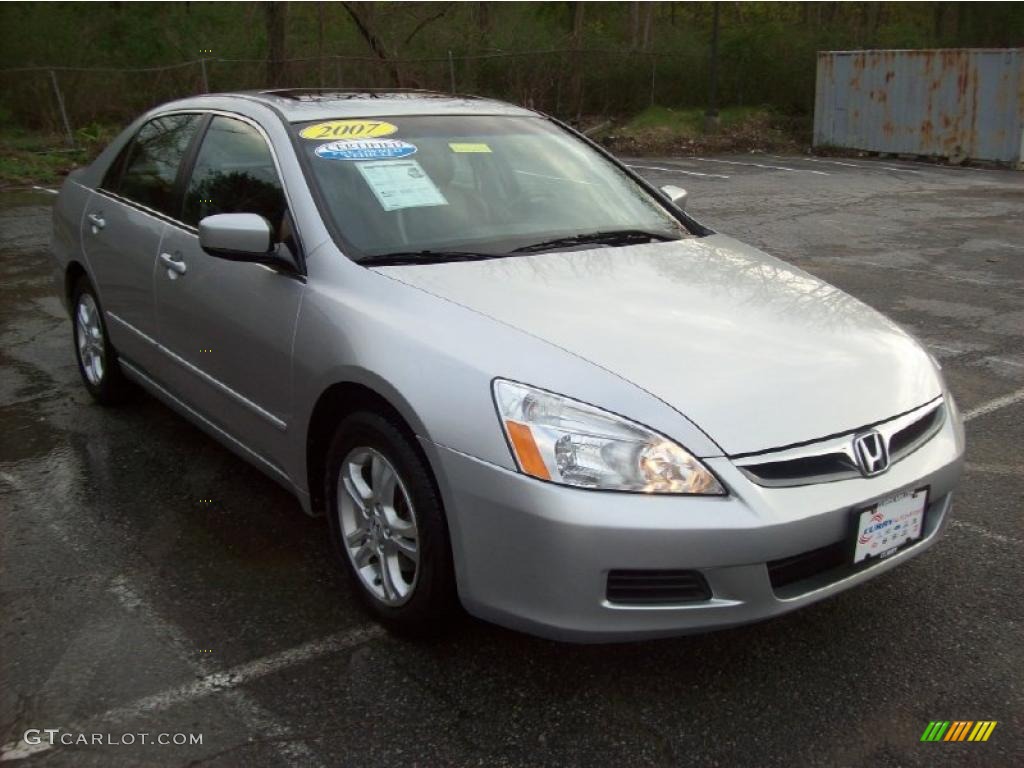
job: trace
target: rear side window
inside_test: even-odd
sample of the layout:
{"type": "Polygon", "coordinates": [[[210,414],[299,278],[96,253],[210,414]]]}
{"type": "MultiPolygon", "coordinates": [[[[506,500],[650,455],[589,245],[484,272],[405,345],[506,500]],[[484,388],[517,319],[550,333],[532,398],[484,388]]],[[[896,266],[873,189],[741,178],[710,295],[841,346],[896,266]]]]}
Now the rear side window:
{"type": "Polygon", "coordinates": [[[174,193],[175,181],[182,161],[203,117],[196,114],[176,114],[157,118],[146,123],[114,164],[103,186],[111,191],[147,207],[174,217],[178,215],[178,205],[174,193]]]}
{"type": "Polygon", "coordinates": [[[274,232],[280,236],[283,218],[286,210],[286,200],[269,147],[261,134],[246,122],[219,116],[213,118],[205,135],[186,189],[183,221],[194,226],[204,217],[224,213],[254,213],[263,216],[270,222],[274,232]]]}

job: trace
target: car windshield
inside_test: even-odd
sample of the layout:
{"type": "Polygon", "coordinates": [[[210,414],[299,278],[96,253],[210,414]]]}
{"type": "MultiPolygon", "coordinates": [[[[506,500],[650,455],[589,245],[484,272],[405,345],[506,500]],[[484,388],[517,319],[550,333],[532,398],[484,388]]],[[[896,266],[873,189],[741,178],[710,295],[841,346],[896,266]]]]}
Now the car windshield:
{"type": "Polygon", "coordinates": [[[417,116],[322,121],[294,125],[313,181],[343,243],[356,252],[348,255],[359,261],[422,262],[673,240],[691,235],[660,202],[598,152],[544,117],[461,116],[417,116]]]}

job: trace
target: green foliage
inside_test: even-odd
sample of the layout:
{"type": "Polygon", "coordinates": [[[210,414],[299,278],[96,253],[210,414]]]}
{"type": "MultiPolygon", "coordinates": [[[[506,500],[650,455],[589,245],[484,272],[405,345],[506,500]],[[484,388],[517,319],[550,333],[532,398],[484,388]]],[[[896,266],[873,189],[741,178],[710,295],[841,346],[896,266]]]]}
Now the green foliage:
{"type": "MultiPolygon", "coordinates": [[[[456,88],[526,103],[571,119],[587,114],[627,115],[656,103],[678,108],[703,108],[708,95],[712,3],[585,3],[578,52],[572,52],[578,5],[569,2],[505,3],[320,2],[287,4],[285,52],[293,60],[284,66],[283,83],[295,86],[380,86],[400,85],[441,89],[449,88],[448,51],[455,57],[456,88]],[[388,58],[406,60],[399,66],[380,61],[346,8],[357,12],[388,58]],[[554,49],[561,52],[487,59],[491,54],[554,49]]],[[[817,50],[886,47],[1024,46],[1024,3],[848,3],[742,2],[720,4],[718,102],[729,107],[768,104],[782,113],[807,116],[812,108],[817,50]]],[[[210,61],[206,72],[212,91],[265,87],[268,43],[265,15],[260,3],[117,3],[0,3],[0,69],[31,66],[102,67],[152,67],[207,58],[245,61],[210,61]]],[[[203,77],[199,64],[153,72],[56,72],[73,126],[126,121],[148,106],[202,90],[203,77]]],[[[57,132],[62,126],[49,73],[0,72],[0,124],[30,125],[57,132]]]]}
{"type": "Polygon", "coordinates": [[[67,172],[89,160],[88,150],[83,149],[67,150],[61,136],[41,132],[8,128],[0,132],[0,188],[33,183],[51,184],[58,183],[67,172]]]}
{"type": "Polygon", "coordinates": [[[76,144],[89,155],[95,155],[113,139],[121,129],[116,126],[94,122],[75,130],[76,144]]]}
{"type": "Polygon", "coordinates": [[[809,120],[783,115],[768,107],[730,107],[720,110],[717,126],[710,132],[706,130],[705,108],[674,108],[656,105],[647,108],[622,122],[615,121],[591,135],[607,146],[623,153],[632,155],[748,151],[792,151],[807,145],[809,138],[809,120]]]}
{"type": "MultiPolygon", "coordinates": [[[[705,110],[700,108],[676,109],[660,106],[651,106],[630,119],[617,131],[628,132],[639,129],[667,130],[680,137],[696,137],[704,132],[705,110]]],[[[728,107],[719,111],[719,123],[722,129],[730,128],[753,118],[759,118],[771,111],[762,107],[728,107]]]]}

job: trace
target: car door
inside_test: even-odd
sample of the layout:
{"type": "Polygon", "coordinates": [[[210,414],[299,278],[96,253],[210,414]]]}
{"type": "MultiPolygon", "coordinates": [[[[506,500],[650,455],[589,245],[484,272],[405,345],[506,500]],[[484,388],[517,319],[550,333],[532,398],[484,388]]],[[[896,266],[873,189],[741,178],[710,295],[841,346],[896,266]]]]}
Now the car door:
{"type": "Polygon", "coordinates": [[[161,245],[155,280],[158,339],[166,353],[160,377],[169,381],[174,392],[199,413],[278,468],[291,409],[291,358],[294,330],[305,284],[303,276],[287,269],[215,257],[201,250],[197,227],[202,217],[222,213],[259,213],[269,221],[281,248],[290,248],[295,256],[299,250],[275,158],[263,131],[250,121],[217,114],[209,122],[186,181],[181,219],[183,226],[169,227],[161,245]]]}
{"type": "Polygon", "coordinates": [[[192,113],[165,115],[146,122],[112,164],[102,183],[89,197],[82,222],[81,241],[106,318],[111,341],[122,357],[147,369],[157,361],[157,353],[152,341],[156,334],[153,288],[153,274],[160,243],[165,233],[167,217],[177,210],[179,196],[175,191],[181,165],[191,143],[196,137],[203,116],[192,113]]]}

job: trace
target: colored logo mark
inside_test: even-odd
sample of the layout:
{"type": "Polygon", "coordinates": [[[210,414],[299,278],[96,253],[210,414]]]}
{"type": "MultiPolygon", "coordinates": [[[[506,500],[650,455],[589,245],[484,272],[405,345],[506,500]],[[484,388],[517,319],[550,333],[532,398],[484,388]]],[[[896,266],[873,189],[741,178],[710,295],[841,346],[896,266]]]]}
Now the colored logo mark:
{"type": "Polygon", "coordinates": [[[920,738],[921,742],[952,741],[958,742],[967,741],[988,741],[998,721],[930,721],[920,738]]]}

